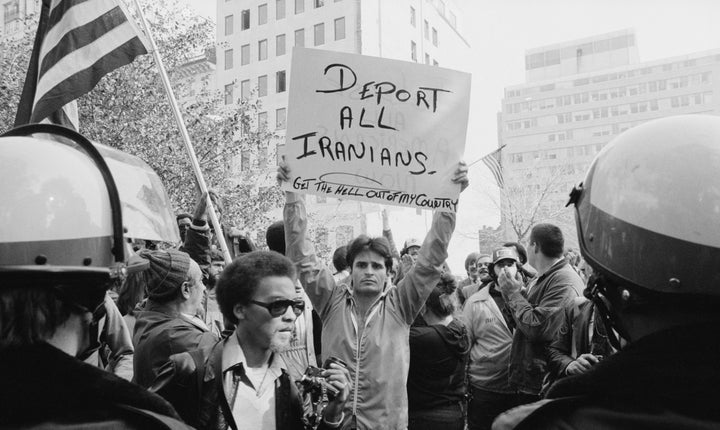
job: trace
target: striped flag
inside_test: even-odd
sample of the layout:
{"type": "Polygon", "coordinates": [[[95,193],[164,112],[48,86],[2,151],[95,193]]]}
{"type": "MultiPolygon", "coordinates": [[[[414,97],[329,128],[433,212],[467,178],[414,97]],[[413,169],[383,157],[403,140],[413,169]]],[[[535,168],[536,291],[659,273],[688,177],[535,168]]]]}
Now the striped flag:
{"type": "Polygon", "coordinates": [[[495,179],[499,188],[504,188],[504,183],[501,162],[501,150],[505,147],[503,146],[485,156],[481,159],[483,162],[489,169],[495,178],[495,179]]]}
{"type": "Polygon", "coordinates": [[[148,52],[144,36],[128,17],[124,5],[115,0],[43,0],[39,23],[28,70],[15,121],[15,126],[29,123],[52,122],[78,129],[76,99],[92,90],[99,80],[106,74],[133,61],[135,57],[148,52]]]}

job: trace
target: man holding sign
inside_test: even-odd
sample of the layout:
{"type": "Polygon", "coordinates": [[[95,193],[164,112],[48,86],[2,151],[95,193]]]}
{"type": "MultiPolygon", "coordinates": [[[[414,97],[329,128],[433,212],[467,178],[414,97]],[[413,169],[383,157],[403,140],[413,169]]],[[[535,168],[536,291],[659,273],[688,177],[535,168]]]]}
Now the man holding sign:
{"type": "Polygon", "coordinates": [[[346,429],[406,429],[408,424],[407,377],[409,366],[409,328],[439,280],[455,224],[459,193],[468,186],[467,166],[461,162],[467,126],[471,76],[465,73],[407,62],[295,47],[293,54],[284,160],[279,167],[278,177],[287,197],[284,214],[287,255],[297,266],[299,279],[323,322],[322,342],[324,355],[337,357],[345,361],[352,377],[352,392],[345,408],[342,427],[346,429]],[[390,246],[385,238],[356,237],[348,246],[346,258],[351,276],[337,283],[331,272],[316,256],[313,245],[307,238],[307,217],[304,200],[298,193],[309,193],[334,197],[436,210],[432,226],[420,248],[419,256],[413,267],[396,286],[391,283],[392,258],[390,246]]]}
{"type": "MultiPolygon", "coordinates": [[[[391,284],[388,274],[392,267],[392,259],[388,242],[384,237],[372,238],[362,235],[356,238],[348,245],[347,260],[351,271],[350,276],[338,285],[333,278],[332,273],[316,255],[313,244],[307,239],[307,216],[303,195],[287,191],[284,213],[287,255],[297,266],[300,280],[323,322],[322,342],[324,354],[342,359],[350,370],[352,382],[351,396],[346,404],[342,429],[404,429],[408,426],[407,395],[406,387],[409,364],[409,328],[441,276],[441,266],[447,257],[447,248],[455,226],[455,212],[435,212],[432,225],[421,247],[417,262],[397,286],[391,284]]],[[[460,163],[450,182],[461,191],[468,186],[467,165],[460,163]]],[[[283,162],[278,169],[278,180],[288,182],[291,176],[289,166],[283,162]]]]}

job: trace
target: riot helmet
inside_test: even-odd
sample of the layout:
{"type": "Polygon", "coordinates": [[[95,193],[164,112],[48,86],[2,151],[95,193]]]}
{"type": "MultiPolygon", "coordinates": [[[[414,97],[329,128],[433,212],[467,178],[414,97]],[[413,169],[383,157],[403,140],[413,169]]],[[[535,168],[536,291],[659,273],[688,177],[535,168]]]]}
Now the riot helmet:
{"type": "Polygon", "coordinates": [[[125,255],[120,201],[116,185],[105,161],[95,147],[82,135],[60,126],[45,124],[34,124],[17,128],[0,136],[0,193],[4,200],[0,210],[0,287],[21,285],[44,286],[57,290],[59,299],[92,311],[101,305],[106,291],[113,280],[123,276],[125,255]]]}
{"type": "Polygon", "coordinates": [[[696,303],[720,298],[720,117],[705,115],[683,115],[654,120],[631,129],[611,141],[594,159],[583,182],[572,190],[569,204],[574,204],[580,251],[584,259],[592,266],[595,272],[589,283],[594,299],[609,319],[613,318],[612,303],[630,302],[629,297],[636,296],[652,302],[669,304],[696,303]]]}

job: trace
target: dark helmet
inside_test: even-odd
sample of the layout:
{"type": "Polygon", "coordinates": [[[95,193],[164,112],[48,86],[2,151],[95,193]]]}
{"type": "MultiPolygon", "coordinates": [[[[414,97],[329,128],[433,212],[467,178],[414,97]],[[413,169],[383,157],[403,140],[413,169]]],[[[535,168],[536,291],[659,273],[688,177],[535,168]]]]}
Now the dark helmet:
{"type": "Polygon", "coordinates": [[[704,115],[685,115],[656,120],[636,127],[617,137],[598,154],[591,165],[584,181],[572,191],[569,204],[575,204],[578,236],[582,255],[600,275],[612,283],[637,292],[673,300],[679,295],[720,297],[720,117],[704,115]]]}
{"type": "Polygon", "coordinates": [[[628,340],[632,340],[618,318],[618,312],[652,304],[697,310],[700,305],[718,300],[720,293],[720,116],[689,115],[664,118],[638,126],[620,135],[599,153],[591,165],[584,181],[572,191],[569,204],[575,204],[579,244],[582,255],[595,271],[589,280],[587,293],[596,305],[608,330],[608,338],[616,349],[622,347],[616,333],[628,340]]]}
{"type": "Polygon", "coordinates": [[[74,131],[57,126],[35,124],[14,129],[0,137],[0,194],[3,200],[0,211],[0,287],[22,283],[57,288],[61,298],[84,306],[91,311],[100,304],[111,281],[124,275],[125,256],[120,201],[116,185],[104,159],[89,141],[74,131]]]}

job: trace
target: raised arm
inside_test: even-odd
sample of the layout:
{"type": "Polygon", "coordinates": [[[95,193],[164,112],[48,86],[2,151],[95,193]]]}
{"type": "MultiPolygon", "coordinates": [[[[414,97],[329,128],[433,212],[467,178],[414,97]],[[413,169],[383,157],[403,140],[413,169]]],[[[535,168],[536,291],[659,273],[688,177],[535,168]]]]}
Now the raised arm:
{"type": "MultiPolygon", "coordinates": [[[[286,248],[286,255],[295,265],[298,272],[298,278],[319,315],[323,319],[328,310],[328,306],[336,285],[331,272],[327,267],[317,256],[313,245],[307,237],[307,214],[304,196],[293,192],[286,192],[286,202],[283,213],[286,248]]],[[[282,161],[278,169],[278,181],[289,180],[289,167],[282,161]]]]}
{"type": "MultiPolygon", "coordinates": [[[[415,264],[398,284],[397,291],[398,309],[405,322],[411,325],[431,292],[439,280],[443,264],[448,256],[447,249],[456,225],[456,214],[448,212],[434,212],[432,225],[420,249],[418,258],[415,264]]],[[[467,166],[461,161],[451,181],[460,185],[461,191],[468,187],[467,166]]]]}
{"type": "Polygon", "coordinates": [[[382,210],[383,235],[388,241],[390,245],[392,257],[400,261],[400,255],[397,249],[389,222],[388,214],[386,209],[382,210]]]}

